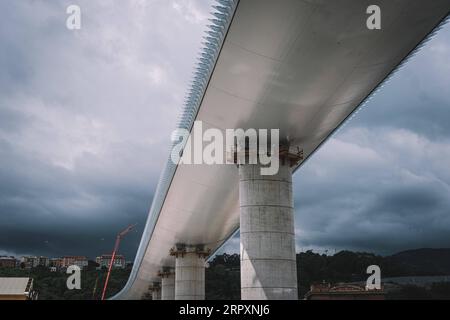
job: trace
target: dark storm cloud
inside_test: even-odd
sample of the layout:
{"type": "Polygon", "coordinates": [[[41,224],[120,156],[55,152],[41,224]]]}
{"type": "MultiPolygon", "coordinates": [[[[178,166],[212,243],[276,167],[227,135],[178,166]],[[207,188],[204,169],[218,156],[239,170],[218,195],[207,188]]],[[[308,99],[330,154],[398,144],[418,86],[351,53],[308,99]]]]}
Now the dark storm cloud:
{"type": "Polygon", "coordinates": [[[350,123],[315,154],[297,173],[294,180],[296,210],[297,244],[299,249],[335,250],[348,249],[371,251],[386,254],[411,248],[428,247],[450,247],[450,168],[448,160],[450,155],[450,95],[448,91],[450,84],[450,26],[447,26],[402,69],[393,78],[350,123]]]}
{"type": "Polygon", "coordinates": [[[166,158],[171,131],[175,126],[194,64],[194,58],[201,43],[201,34],[208,17],[209,3],[202,1],[77,1],[82,11],[82,29],[73,33],[66,28],[66,7],[74,1],[5,1],[0,4],[2,15],[0,22],[0,140],[0,253],[60,255],[71,254],[94,256],[111,250],[117,232],[133,223],[138,223],[137,228],[122,242],[122,250],[131,260],[137,249],[161,168],[166,158]]]}
{"type": "MultiPolygon", "coordinates": [[[[200,0],[156,1],[77,1],[82,9],[82,30],[73,33],[65,28],[65,8],[71,1],[26,1],[1,1],[0,38],[0,207],[0,253],[60,255],[71,254],[94,256],[111,250],[116,232],[129,224],[139,222],[138,228],[121,245],[130,260],[136,251],[159,174],[167,155],[167,145],[184,97],[211,3],[200,0]]],[[[354,249],[388,253],[409,248],[450,246],[450,167],[447,162],[450,157],[450,93],[450,27],[447,26],[413,59],[392,80],[346,128],[332,139],[295,174],[294,184],[298,249],[354,249]]],[[[236,238],[227,243],[225,250],[238,252],[239,242],[236,238]]]]}
{"type": "MultiPolygon", "coordinates": [[[[82,167],[70,170],[40,161],[20,152],[5,142],[0,142],[0,159],[10,165],[0,167],[0,224],[1,228],[0,241],[3,250],[21,252],[40,252],[47,254],[61,253],[95,255],[100,250],[110,250],[113,235],[118,229],[130,223],[139,223],[138,230],[142,230],[152,193],[151,182],[157,179],[148,172],[141,173],[151,181],[146,183],[138,178],[135,173],[126,171],[113,177],[111,172],[104,174],[94,168],[82,167]]],[[[128,243],[128,252],[136,248],[137,236],[128,243]]]]}
{"type": "Polygon", "coordinates": [[[369,127],[376,126],[387,126],[395,128],[403,128],[413,131],[432,139],[450,138],[450,128],[448,124],[450,117],[450,96],[448,92],[450,87],[450,65],[448,56],[450,52],[450,28],[448,24],[431,40],[431,42],[409,61],[407,65],[397,73],[389,83],[384,87],[374,103],[370,105],[370,111],[358,113],[358,124],[369,127]]]}
{"type": "MultiPolygon", "coordinates": [[[[392,146],[393,135],[354,129],[340,139],[350,139],[356,135],[374,149],[356,148],[350,143],[332,139],[328,150],[324,148],[317,156],[317,161],[308,163],[296,178],[297,183],[296,196],[298,244],[299,248],[318,247],[343,249],[347,248],[388,253],[409,248],[434,246],[441,247],[450,246],[449,177],[449,170],[442,165],[439,157],[448,155],[450,151],[449,145],[438,144],[424,149],[417,148],[416,159],[412,159],[402,153],[389,154],[389,150],[392,146]],[[428,161],[434,165],[428,166],[420,165],[428,161]],[[352,166],[358,159],[359,165],[352,166]],[[428,154],[421,154],[425,150],[428,154]]],[[[396,135],[406,135],[405,144],[416,146],[416,136],[400,131],[396,135]]]]}

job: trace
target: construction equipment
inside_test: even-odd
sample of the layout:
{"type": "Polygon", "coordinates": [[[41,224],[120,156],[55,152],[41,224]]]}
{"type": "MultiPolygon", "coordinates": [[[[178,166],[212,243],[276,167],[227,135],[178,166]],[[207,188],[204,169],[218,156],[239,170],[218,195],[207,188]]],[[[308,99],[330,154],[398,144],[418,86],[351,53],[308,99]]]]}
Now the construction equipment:
{"type": "Polygon", "coordinates": [[[111,273],[112,267],[114,263],[115,257],[119,247],[121,239],[133,229],[136,225],[135,223],[134,225],[130,225],[125,229],[117,234],[116,240],[110,263],[109,262],[108,270],[103,290],[101,300],[104,300],[108,284],[109,278],[111,273]]]}

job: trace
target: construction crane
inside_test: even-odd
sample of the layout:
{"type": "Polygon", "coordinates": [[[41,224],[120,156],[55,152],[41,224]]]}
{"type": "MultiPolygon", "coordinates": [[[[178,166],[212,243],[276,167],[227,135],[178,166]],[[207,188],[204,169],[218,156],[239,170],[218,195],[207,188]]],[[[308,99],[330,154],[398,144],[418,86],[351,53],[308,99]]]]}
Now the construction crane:
{"type": "Polygon", "coordinates": [[[121,239],[133,229],[136,225],[135,223],[134,225],[130,225],[125,229],[117,234],[116,240],[114,248],[109,266],[102,294],[101,300],[104,300],[108,284],[109,279],[113,264],[114,264],[115,257],[119,247],[121,239]]]}

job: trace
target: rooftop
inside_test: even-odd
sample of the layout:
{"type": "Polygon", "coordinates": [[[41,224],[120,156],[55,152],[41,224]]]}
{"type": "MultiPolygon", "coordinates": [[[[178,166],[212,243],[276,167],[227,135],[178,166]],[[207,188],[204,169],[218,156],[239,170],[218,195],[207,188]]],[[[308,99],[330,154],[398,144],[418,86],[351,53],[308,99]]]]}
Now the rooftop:
{"type": "Polygon", "coordinates": [[[32,279],[27,277],[20,278],[18,277],[9,277],[7,278],[0,278],[0,294],[3,295],[22,295],[29,292],[32,283],[32,279]]]}

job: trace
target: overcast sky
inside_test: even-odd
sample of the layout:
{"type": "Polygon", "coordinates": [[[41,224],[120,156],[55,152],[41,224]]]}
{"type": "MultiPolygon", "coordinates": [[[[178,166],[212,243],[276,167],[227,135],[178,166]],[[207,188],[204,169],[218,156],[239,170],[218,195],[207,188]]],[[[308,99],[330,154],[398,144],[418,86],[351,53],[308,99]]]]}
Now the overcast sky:
{"type": "MultiPolygon", "coordinates": [[[[122,242],[122,250],[130,261],[136,252],[159,175],[168,153],[167,146],[186,93],[212,2],[204,0],[143,0],[49,1],[39,0],[5,1],[0,2],[0,153],[0,254],[30,254],[56,256],[73,254],[93,257],[111,250],[116,232],[131,223],[138,222],[138,228],[122,242]],[[65,27],[67,5],[78,3],[82,10],[82,29],[74,32],[65,27]]],[[[415,57],[390,82],[346,127],[336,135],[297,172],[294,178],[297,243],[298,249],[334,250],[349,249],[370,251],[385,254],[417,247],[450,247],[450,26],[447,26],[415,57]]],[[[233,239],[226,250],[236,250],[238,239],[233,239]]]]}

